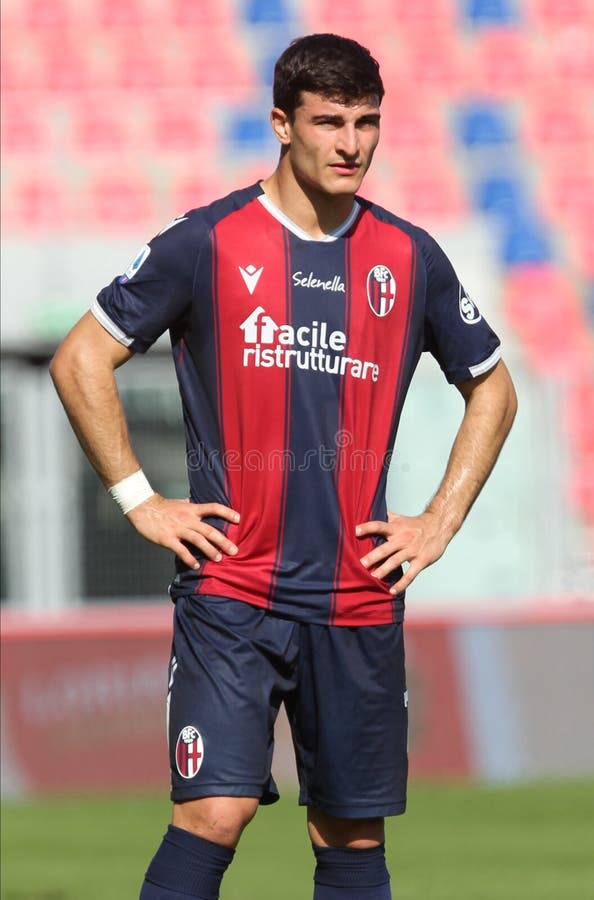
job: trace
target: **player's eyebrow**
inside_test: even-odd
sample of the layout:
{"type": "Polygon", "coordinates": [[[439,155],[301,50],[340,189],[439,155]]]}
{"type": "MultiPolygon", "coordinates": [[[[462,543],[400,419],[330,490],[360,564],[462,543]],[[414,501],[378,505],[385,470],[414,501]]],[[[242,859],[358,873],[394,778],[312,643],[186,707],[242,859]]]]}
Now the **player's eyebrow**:
{"type": "MultiPolygon", "coordinates": [[[[327,124],[340,125],[344,123],[344,116],[337,114],[322,114],[320,115],[313,116],[311,120],[313,124],[327,124]]],[[[362,116],[356,120],[355,124],[379,124],[380,118],[380,113],[370,113],[362,116]]]]}

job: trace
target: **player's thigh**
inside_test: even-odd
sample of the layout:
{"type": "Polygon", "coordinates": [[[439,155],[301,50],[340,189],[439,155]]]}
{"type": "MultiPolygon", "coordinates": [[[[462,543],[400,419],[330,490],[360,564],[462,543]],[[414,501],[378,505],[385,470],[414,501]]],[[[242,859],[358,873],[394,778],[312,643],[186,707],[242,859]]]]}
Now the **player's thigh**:
{"type": "Polygon", "coordinates": [[[298,689],[287,705],[295,744],[300,782],[300,803],[316,808],[336,818],[374,819],[405,812],[408,764],[407,755],[407,728],[408,724],[402,624],[395,624],[351,628],[302,625],[298,689]]]}
{"type": "Polygon", "coordinates": [[[242,602],[216,597],[181,597],[176,604],[168,707],[169,743],[172,784],[171,797],[175,803],[206,797],[260,797],[262,802],[272,802],[279,796],[271,774],[275,721],[283,692],[293,686],[283,672],[292,668],[286,662],[287,653],[297,655],[297,642],[292,650],[293,624],[274,619],[261,610],[242,602]]]}

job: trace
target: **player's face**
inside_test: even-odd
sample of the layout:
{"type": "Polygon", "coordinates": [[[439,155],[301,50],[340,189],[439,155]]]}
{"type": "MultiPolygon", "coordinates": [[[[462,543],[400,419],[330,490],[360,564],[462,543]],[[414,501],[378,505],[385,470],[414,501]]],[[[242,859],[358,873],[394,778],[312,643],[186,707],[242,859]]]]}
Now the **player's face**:
{"type": "Polygon", "coordinates": [[[302,92],[302,103],[296,108],[293,122],[284,117],[282,135],[275,129],[286,150],[287,157],[296,180],[305,187],[327,195],[342,196],[356,194],[371,163],[379,138],[380,108],[376,97],[364,98],[348,106],[309,92],[302,92]]]}

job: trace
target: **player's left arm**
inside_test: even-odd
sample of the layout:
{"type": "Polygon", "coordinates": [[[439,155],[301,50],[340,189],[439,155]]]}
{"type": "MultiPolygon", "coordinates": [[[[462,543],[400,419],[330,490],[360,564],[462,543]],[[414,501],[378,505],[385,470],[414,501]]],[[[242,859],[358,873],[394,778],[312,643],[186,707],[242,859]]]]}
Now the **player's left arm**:
{"type": "Polygon", "coordinates": [[[391,593],[396,594],[406,589],[420,572],[441,557],[450,541],[460,528],[493,468],[513,422],[517,408],[516,392],[504,362],[500,361],[487,373],[457,385],[465,403],[465,412],[451,450],[445,474],[436,493],[423,513],[417,516],[402,516],[388,512],[388,522],[373,521],[359,524],[355,530],[358,537],[374,534],[385,536],[385,542],[363,557],[361,561],[374,577],[383,578],[404,563],[408,563],[408,568],[399,581],[392,586],[391,593]]]}

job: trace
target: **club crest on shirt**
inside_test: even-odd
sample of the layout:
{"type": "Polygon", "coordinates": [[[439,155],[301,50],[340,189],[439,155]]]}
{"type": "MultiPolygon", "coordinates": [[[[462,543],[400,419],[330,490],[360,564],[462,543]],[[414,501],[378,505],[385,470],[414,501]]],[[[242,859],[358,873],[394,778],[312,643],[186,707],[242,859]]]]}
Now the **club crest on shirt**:
{"type": "Polygon", "coordinates": [[[192,725],[187,725],[181,730],[177,740],[175,751],[176,766],[179,773],[184,779],[189,779],[194,777],[200,769],[204,760],[204,747],[202,738],[197,728],[192,725]]]}
{"type": "Polygon", "coordinates": [[[481,321],[482,317],[480,312],[461,284],[459,286],[459,309],[462,320],[467,324],[473,325],[481,321]]]}
{"type": "Polygon", "coordinates": [[[390,269],[384,265],[376,265],[369,272],[367,278],[367,294],[369,306],[374,314],[379,317],[384,317],[389,314],[394,306],[396,298],[396,282],[390,269]]]}
{"type": "Polygon", "coordinates": [[[146,243],[137,253],[132,262],[124,273],[119,279],[120,283],[124,284],[133,278],[151,253],[151,247],[146,243]]]}

